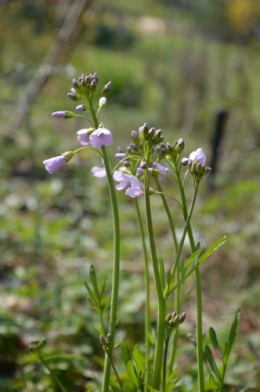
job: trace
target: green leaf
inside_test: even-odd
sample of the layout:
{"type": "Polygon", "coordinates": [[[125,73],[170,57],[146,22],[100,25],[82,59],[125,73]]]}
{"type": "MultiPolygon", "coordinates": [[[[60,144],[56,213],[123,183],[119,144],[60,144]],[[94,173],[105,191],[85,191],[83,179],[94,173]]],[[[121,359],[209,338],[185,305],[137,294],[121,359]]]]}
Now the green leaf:
{"type": "Polygon", "coordinates": [[[199,258],[198,263],[199,264],[201,264],[213,253],[227,241],[227,235],[225,235],[219,239],[212,244],[203,255],[199,258]]]}
{"type": "Polygon", "coordinates": [[[221,357],[219,358],[223,358],[223,354],[218,341],[216,332],[215,331],[211,326],[209,329],[209,336],[212,344],[215,349],[218,353],[218,355],[221,357]]]}
{"type": "Polygon", "coordinates": [[[140,350],[139,346],[135,346],[132,353],[134,360],[136,364],[136,365],[140,371],[144,371],[145,369],[145,358],[141,351],[140,350]]]}
{"type": "Polygon", "coordinates": [[[208,362],[213,372],[219,380],[221,383],[222,377],[217,366],[211,350],[209,346],[207,344],[205,347],[205,354],[208,362]]]}
{"type": "Polygon", "coordinates": [[[184,264],[184,268],[187,270],[192,263],[193,265],[193,263],[197,257],[198,257],[201,252],[201,249],[200,249],[196,251],[186,260],[186,262],[184,264]]]}
{"type": "Polygon", "coordinates": [[[213,374],[210,374],[209,378],[210,384],[209,388],[210,387],[211,388],[215,387],[213,388],[219,388],[220,384],[219,386],[219,383],[215,378],[213,374]]]}
{"type": "Polygon", "coordinates": [[[92,284],[94,292],[97,298],[99,299],[100,296],[99,295],[98,287],[97,282],[96,274],[94,266],[91,263],[89,271],[90,277],[92,284]]]}
{"type": "Polygon", "coordinates": [[[88,292],[90,298],[94,303],[98,303],[98,299],[90,287],[86,281],[84,281],[84,284],[88,292]]]}
{"type": "Polygon", "coordinates": [[[136,387],[139,387],[139,380],[137,376],[133,361],[131,360],[130,359],[127,363],[126,367],[131,381],[133,382],[136,387]]]}
{"type": "Polygon", "coordinates": [[[227,345],[227,352],[225,352],[225,355],[228,362],[228,360],[229,356],[234,344],[236,337],[240,319],[241,315],[241,313],[240,309],[238,309],[233,320],[230,330],[227,345]]]}
{"type": "Polygon", "coordinates": [[[123,343],[120,344],[120,345],[123,358],[123,360],[125,364],[126,367],[127,365],[127,363],[132,360],[130,352],[127,346],[123,343]]]}

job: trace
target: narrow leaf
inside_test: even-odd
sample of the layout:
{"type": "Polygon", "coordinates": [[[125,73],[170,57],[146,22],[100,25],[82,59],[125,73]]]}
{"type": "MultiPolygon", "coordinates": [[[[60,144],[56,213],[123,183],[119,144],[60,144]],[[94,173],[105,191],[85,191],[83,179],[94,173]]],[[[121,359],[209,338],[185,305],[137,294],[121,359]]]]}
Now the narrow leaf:
{"type": "Polygon", "coordinates": [[[200,249],[196,251],[185,261],[184,266],[184,268],[187,270],[192,263],[193,265],[194,260],[198,257],[201,252],[201,249],[200,249]]]}
{"type": "Polygon", "coordinates": [[[200,258],[199,257],[198,263],[201,264],[213,253],[221,246],[227,241],[227,235],[225,235],[219,239],[212,244],[200,258]]]}
{"type": "Polygon", "coordinates": [[[144,356],[140,350],[139,346],[135,346],[132,353],[134,360],[136,364],[136,365],[140,371],[144,371],[145,369],[145,360],[144,356]]]}
{"type": "Polygon", "coordinates": [[[130,378],[130,379],[134,384],[137,388],[139,386],[139,382],[135,369],[134,365],[132,360],[129,360],[126,366],[127,368],[128,374],[130,378]]]}
{"type": "Polygon", "coordinates": [[[127,364],[130,360],[131,362],[131,357],[130,352],[127,346],[123,343],[120,344],[120,345],[122,353],[124,363],[127,368],[127,364]]]}
{"type": "Polygon", "coordinates": [[[218,341],[216,332],[215,331],[211,326],[209,329],[209,336],[212,344],[215,349],[218,353],[218,355],[221,357],[219,358],[223,358],[223,354],[218,341]]]}
{"type": "Polygon", "coordinates": [[[88,292],[90,298],[93,302],[97,303],[98,301],[98,299],[91,288],[90,287],[86,281],[84,281],[84,284],[88,292]]]}
{"type": "Polygon", "coordinates": [[[95,269],[93,265],[90,265],[90,267],[89,271],[90,277],[94,291],[94,292],[98,299],[99,298],[99,294],[96,275],[95,269]]]}
{"type": "Polygon", "coordinates": [[[221,383],[222,378],[218,368],[217,366],[211,350],[209,346],[207,344],[205,347],[205,354],[208,362],[213,372],[219,380],[221,383]]]}
{"type": "Polygon", "coordinates": [[[241,312],[239,308],[236,313],[230,329],[228,340],[228,345],[227,358],[227,360],[229,356],[234,344],[236,337],[238,328],[241,315],[241,312]]]}
{"type": "Polygon", "coordinates": [[[219,383],[215,378],[213,374],[210,374],[209,379],[210,383],[211,383],[210,387],[219,388],[220,384],[219,383]]]}

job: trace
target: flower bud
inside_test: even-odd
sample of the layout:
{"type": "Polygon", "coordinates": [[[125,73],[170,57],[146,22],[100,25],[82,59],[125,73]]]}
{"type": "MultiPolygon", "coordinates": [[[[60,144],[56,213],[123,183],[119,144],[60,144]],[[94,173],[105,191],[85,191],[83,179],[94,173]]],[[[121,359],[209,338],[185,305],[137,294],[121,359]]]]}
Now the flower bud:
{"type": "Polygon", "coordinates": [[[149,130],[148,125],[147,123],[144,123],[142,127],[139,128],[139,137],[142,142],[146,141],[147,139],[148,134],[149,130]]]}
{"type": "Polygon", "coordinates": [[[184,149],[185,146],[184,139],[180,138],[177,142],[175,146],[175,149],[177,153],[181,153],[184,149]]]}
{"type": "Polygon", "coordinates": [[[99,337],[101,345],[104,346],[107,344],[105,337],[103,335],[99,335],[101,336],[99,337]]]}
{"type": "Polygon", "coordinates": [[[61,155],[65,157],[66,162],[70,161],[72,158],[74,154],[72,151],[68,151],[61,154],[61,155]]]}
{"type": "Polygon", "coordinates": [[[186,315],[186,314],[184,311],[182,314],[181,312],[179,323],[181,324],[185,321],[186,315]]]}
{"type": "Polygon", "coordinates": [[[52,115],[53,117],[58,118],[62,118],[66,119],[70,118],[75,117],[75,114],[71,111],[56,111],[58,112],[53,112],[52,115]]]}
{"type": "Polygon", "coordinates": [[[107,98],[105,97],[101,97],[99,100],[99,106],[100,108],[106,105],[107,103],[107,98]]]}
{"type": "Polygon", "coordinates": [[[187,166],[190,162],[191,161],[187,158],[183,158],[181,161],[181,162],[183,166],[187,166]]]}
{"type": "Polygon", "coordinates": [[[111,81],[107,83],[104,87],[102,91],[102,95],[106,96],[109,92],[112,86],[112,82],[111,81]]]}
{"type": "Polygon", "coordinates": [[[76,110],[81,111],[85,111],[86,110],[86,106],[82,104],[78,105],[76,108],[76,110]]]}
{"type": "Polygon", "coordinates": [[[79,100],[76,95],[75,93],[67,93],[67,97],[72,100],[74,101],[78,101],[79,100]]]}

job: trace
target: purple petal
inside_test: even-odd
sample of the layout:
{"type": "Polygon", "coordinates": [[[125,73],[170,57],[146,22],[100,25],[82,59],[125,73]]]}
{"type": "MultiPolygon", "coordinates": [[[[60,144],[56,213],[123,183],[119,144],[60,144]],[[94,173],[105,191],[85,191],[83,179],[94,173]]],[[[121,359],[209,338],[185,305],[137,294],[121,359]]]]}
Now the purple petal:
{"type": "Polygon", "coordinates": [[[118,190],[122,190],[130,186],[130,178],[131,176],[127,174],[122,172],[123,171],[116,170],[113,175],[114,180],[120,183],[116,185],[116,189],[118,190]]]}
{"type": "Polygon", "coordinates": [[[206,156],[202,149],[203,148],[198,148],[197,150],[192,152],[189,156],[189,158],[192,162],[196,162],[200,164],[202,165],[200,166],[205,166],[206,160],[206,156]]]}
{"type": "Polygon", "coordinates": [[[57,112],[53,112],[52,115],[53,117],[60,118],[65,118],[66,116],[66,111],[55,111],[57,112]]]}
{"type": "Polygon", "coordinates": [[[90,142],[95,149],[97,149],[101,147],[103,145],[107,146],[113,143],[113,137],[111,132],[105,128],[99,128],[93,132],[90,136],[90,138],[89,136],[90,142]]]}
{"type": "Polygon", "coordinates": [[[58,170],[59,168],[65,164],[66,160],[64,156],[59,156],[55,157],[48,159],[44,161],[43,162],[47,171],[51,174],[58,170]]]}
{"type": "Polygon", "coordinates": [[[169,169],[166,167],[158,163],[153,162],[151,165],[151,166],[162,173],[169,173],[169,169]]]}
{"type": "Polygon", "coordinates": [[[76,110],[81,111],[85,111],[86,110],[86,106],[82,104],[78,105],[76,108],[76,110]]]}
{"type": "Polygon", "coordinates": [[[96,166],[91,169],[91,173],[92,173],[94,177],[99,178],[105,178],[106,176],[106,172],[104,167],[96,167],[96,166]]]}
{"type": "Polygon", "coordinates": [[[77,132],[77,139],[79,143],[80,144],[84,146],[85,145],[89,145],[90,143],[90,137],[88,133],[88,130],[86,129],[82,129],[77,132]]]}
{"type": "Polygon", "coordinates": [[[115,156],[116,158],[120,160],[125,158],[126,156],[126,154],[122,152],[118,152],[120,153],[116,153],[115,156]]]}
{"type": "Polygon", "coordinates": [[[139,197],[143,195],[143,186],[141,182],[135,177],[133,176],[129,176],[129,180],[131,185],[129,188],[128,187],[125,193],[129,196],[133,198],[139,197]]]}

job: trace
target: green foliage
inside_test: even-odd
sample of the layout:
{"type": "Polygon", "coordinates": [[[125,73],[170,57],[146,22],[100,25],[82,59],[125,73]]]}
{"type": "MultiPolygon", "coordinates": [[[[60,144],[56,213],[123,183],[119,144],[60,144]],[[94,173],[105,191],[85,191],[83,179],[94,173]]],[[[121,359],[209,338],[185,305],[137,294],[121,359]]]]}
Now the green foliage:
{"type": "Polygon", "coordinates": [[[224,349],[220,347],[217,336],[215,330],[211,327],[209,331],[209,336],[212,344],[219,356],[222,361],[222,367],[218,367],[211,349],[207,344],[205,347],[205,354],[210,367],[213,372],[210,376],[209,380],[218,390],[220,392],[223,390],[225,377],[226,373],[226,370],[232,349],[237,335],[240,317],[240,309],[238,309],[236,313],[230,329],[228,339],[224,345],[224,349]]]}

